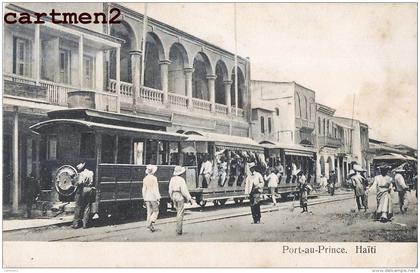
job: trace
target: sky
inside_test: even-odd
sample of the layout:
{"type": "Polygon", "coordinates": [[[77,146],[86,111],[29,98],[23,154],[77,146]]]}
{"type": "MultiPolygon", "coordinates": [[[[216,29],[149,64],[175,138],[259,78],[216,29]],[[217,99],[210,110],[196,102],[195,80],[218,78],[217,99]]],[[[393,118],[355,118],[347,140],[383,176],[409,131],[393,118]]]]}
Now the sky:
{"type": "MultiPolygon", "coordinates": [[[[255,80],[284,81],[294,81],[316,92],[316,101],[336,109],[336,115],[358,119],[368,124],[370,137],[396,144],[403,144],[417,148],[417,4],[413,3],[281,3],[237,3],[237,20],[238,54],[243,57],[251,57],[251,78],[255,80]]],[[[173,26],[232,52],[235,50],[234,35],[234,3],[148,3],[148,16],[173,26]]],[[[124,3],[124,5],[141,13],[145,12],[143,3],[124,3]]]]}

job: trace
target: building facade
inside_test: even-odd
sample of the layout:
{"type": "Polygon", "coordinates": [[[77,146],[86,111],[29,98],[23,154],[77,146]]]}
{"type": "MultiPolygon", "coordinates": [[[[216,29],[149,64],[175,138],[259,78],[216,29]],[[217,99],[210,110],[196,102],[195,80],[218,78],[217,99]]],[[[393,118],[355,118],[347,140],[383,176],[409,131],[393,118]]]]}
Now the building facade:
{"type": "MultiPolygon", "coordinates": [[[[57,154],[65,151],[57,151],[57,136],[50,136],[45,143],[28,128],[32,125],[48,118],[46,112],[71,108],[83,108],[120,120],[141,123],[146,127],[156,126],[170,132],[208,132],[246,137],[250,137],[250,124],[249,60],[238,56],[236,68],[234,54],[164,23],[148,18],[145,41],[145,50],[142,50],[144,15],[117,4],[92,3],[85,6],[93,12],[102,11],[106,13],[113,7],[119,8],[122,15],[122,24],[102,25],[89,24],[82,26],[53,24],[47,17],[46,24],[5,25],[4,36],[3,75],[4,79],[3,122],[3,190],[4,204],[12,204],[15,210],[23,198],[25,178],[30,174],[40,177],[39,160],[53,159],[57,154]]],[[[45,5],[37,3],[22,3],[18,5],[10,4],[6,7],[6,12],[27,12],[35,18],[31,10],[45,9],[45,5]]]]}

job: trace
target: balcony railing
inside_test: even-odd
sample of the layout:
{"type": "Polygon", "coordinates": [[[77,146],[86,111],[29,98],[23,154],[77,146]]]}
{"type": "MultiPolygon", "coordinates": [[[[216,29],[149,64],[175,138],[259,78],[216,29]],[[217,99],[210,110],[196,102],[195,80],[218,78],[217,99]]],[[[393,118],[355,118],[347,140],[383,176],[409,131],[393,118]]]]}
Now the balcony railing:
{"type": "Polygon", "coordinates": [[[208,101],[195,98],[192,99],[193,103],[193,108],[194,108],[206,111],[210,111],[211,109],[211,103],[208,101]]]}
{"type": "Polygon", "coordinates": [[[181,106],[179,107],[187,108],[188,104],[188,97],[181,95],[173,93],[169,93],[168,96],[169,103],[172,105],[181,106]]]}
{"type": "Polygon", "coordinates": [[[326,147],[339,148],[343,144],[341,139],[328,136],[318,136],[318,141],[319,147],[326,147]]]}
{"type": "Polygon", "coordinates": [[[140,86],[140,96],[143,100],[155,103],[163,103],[163,91],[147,87],[142,86],[141,88],[140,86]]]}
{"type": "Polygon", "coordinates": [[[79,89],[69,85],[61,84],[44,80],[40,80],[40,85],[46,87],[47,89],[47,95],[48,101],[52,104],[64,106],[65,106],[69,105],[67,104],[68,92],[77,90],[79,89]]]}
{"type": "Polygon", "coordinates": [[[215,110],[217,113],[226,114],[228,113],[228,109],[227,105],[220,104],[216,103],[215,106],[215,110]]]}
{"type": "MultiPolygon", "coordinates": [[[[120,81],[120,87],[121,93],[120,91],[121,97],[121,102],[130,103],[134,102],[133,101],[132,92],[132,87],[133,87],[132,83],[128,83],[126,82],[120,81]]],[[[110,78],[108,88],[108,92],[115,94],[116,94],[116,84],[117,84],[116,80],[110,78]]]]}

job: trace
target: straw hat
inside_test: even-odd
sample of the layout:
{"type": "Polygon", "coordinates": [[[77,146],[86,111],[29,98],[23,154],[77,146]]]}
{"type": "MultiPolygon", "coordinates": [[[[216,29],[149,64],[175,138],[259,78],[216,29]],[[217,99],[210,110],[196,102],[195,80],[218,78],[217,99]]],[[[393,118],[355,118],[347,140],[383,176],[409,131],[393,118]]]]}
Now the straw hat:
{"type": "Polygon", "coordinates": [[[349,178],[355,175],[357,173],[353,170],[349,170],[351,171],[349,172],[347,177],[349,178]]]}
{"type": "Polygon", "coordinates": [[[84,169],[85,165],[84,161],[83,163],[78,164],[76,167],[77,170],[80,171],[84,169]]]}
{"type": "Polygon", "coordinates": [[[406,170],[400,166],[400,167],[397,168],[392,171],[394,172],[405,172],[406,170]]]}
{"type": "Polygon", "coordinates": [[[156,165],[152,165],[150,164],[146,166],[146,168],[145,173],[148,174],[153,174],[157,171],[157,167],[156,165]]]}
{"type": "Polygon", "coordinates": [[[297,169],[296,172],[296,176],[298,176],[304,173],[303,172],[303,171],[299,169],[297,169]]]}
{"type": "Polygon", "coordinates": [[[251,168],[255,167],[257,165],[253,162],[252,162],[248,164],[248,167],[251,168]]]}
{"type": "Polygon", "coordinates": [[[179,166],[175,166],[173,174],[175,176],[183,174],[186,170],[185,167],[179,166]]]}
{"type": "Polygon", "coordinates": [[[364,172],[365,170],[359,165],[354,165],[353,170],[359,172],[364,172]]]}

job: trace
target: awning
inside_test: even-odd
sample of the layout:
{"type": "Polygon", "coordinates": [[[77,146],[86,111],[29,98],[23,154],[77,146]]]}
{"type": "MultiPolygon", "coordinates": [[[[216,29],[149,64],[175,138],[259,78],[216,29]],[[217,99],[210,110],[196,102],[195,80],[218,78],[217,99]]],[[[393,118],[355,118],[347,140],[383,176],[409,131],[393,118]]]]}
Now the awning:
{"type": "Polygon", "coordinates": [[[222,149],[240,149],[256,151],[263,151],[264,147],[256,142],[250,138],[246,137],[235,136],[215,133],[205,132],[198,132],[198,134],[191,134],[187,135],[188,139],[185,141],[206,142],[214,142],[216,146],[222,149]]]}
{"type": "Polygon", "coordinates": [[[375,157],[374,160],[395,160],[412,161],[416,161],[418,160],[410,156],[393,153],[391,153],[389,154],[383,155],[375,157]]]}
{"type": "Polygon", "coordinates": [[[283,149],[286,156],[287,155],[302,156],[309,157],[313,157],[316,152],[316,148],[305,147],[301,145],[295,144],[287,144],[275,142],[269,142],[271,143],[261,144],[261,146],[262,146],[269,149],[283,149]]]}
{"type": "Polygon", "coordinates": [[[70,124],[82,126],[87,128],[93,131],[98,132],[110,134],[116,134],[121,135],[141,138],[162,140],[173,141],[180,141],[184,140],[188,137],[181,134],[162,131],[119,126],[101,123],[97,123],[83,120],[71,119],[52,119],[54,120],[49,120],[38,123],[30,127],[31,130],[37,133],[42,133],[46,131],[53,126],[56,126],[62,124],[70,124]]]}

